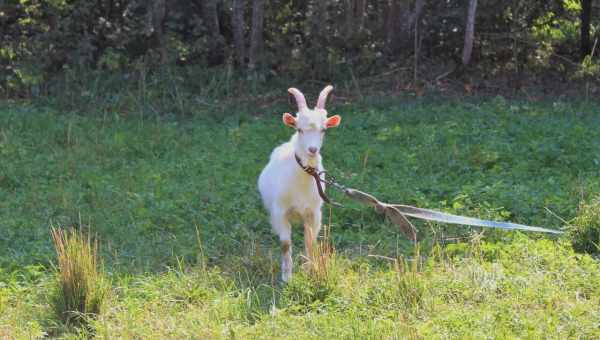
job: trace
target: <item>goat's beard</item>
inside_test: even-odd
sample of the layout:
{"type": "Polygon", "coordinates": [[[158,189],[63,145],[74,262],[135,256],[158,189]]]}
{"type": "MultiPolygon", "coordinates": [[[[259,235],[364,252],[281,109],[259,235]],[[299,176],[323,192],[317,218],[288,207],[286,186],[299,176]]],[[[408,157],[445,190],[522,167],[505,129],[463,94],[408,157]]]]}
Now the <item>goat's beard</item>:
{"type": "Polygon", "coordinates": [[[307,164],[308,166],[316,168],[318,164],[318,159],[319,155],[317,154],[313,156],[308,156],[307,159],[307,164]]]}
{"type": "Polygon", "coordinates": [[[319,161],[320,154],[316,154],[313,156],[309,155],[307,152],[303,151],[296,151],[296,155],[300,157],[302,164],[306,166],[317,168],[319,161]]]}

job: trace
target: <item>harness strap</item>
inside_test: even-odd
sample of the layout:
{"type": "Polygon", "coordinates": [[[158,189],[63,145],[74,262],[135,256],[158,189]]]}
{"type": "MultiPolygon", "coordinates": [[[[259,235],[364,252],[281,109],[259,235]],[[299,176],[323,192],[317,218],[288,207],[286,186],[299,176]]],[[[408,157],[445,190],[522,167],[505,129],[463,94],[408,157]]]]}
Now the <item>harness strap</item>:
{"type": "MultiPolygon", "coordinates": [[[[428,209],[419,208],[407,205],[393,204],[388,204],[377,200],[374,196],[352,188],[346,188],[344,191],[347,196],[354,200],[367,205],[373,206],[378,213],[386,213],[392,212],[411,217],[426,220],[451,224],[474,226],[490,228],[497,228],[509,230],[518,230],[562,234],[563,232],[559,230],[531,226],[507,222],[486,220],[456,215],[428,209]],[[394,211],[389,209],[394,207],[394,211]]],[[[390,218],[394,221],[396,219],[390,218]]]]}
{"type": "Polygon", "coordinates": [[[298,164],[306,173],[314,178],[318,191],[319,195],[323,200],[324,201],[329,204],[335,204],[337,203],[331,201],[325,193],[322,186],[321,181],[322,181],[320,177],[319,178],[319,173],[317,169],[313,167],[309,166],[304,166],[301,161],[301,160],[296,153],[295,155],[295,159],[298,164]]]}
{"type": "Polygon", "coordinates": [[[564,232],[559,230],[537,227],[508,222],[486,220],[456,215],[433,210],[398,204],[390,204],[382,202],[370,194],[354,189],[345,187],[336,182],[332,177],[324,179],[320,178],[320,174],[325,172],[319,172],[316,168],[303,165],[299,157],[295,154],[295,158],[298,164],[304,171],[315,179],[319,195],[326,203],[334,205],[341,206],[339,203],[333,202],[325,195],[321,182],[324,182],[343,192],[350,198],[361,203],[374,207],[376,212],[383,214],[400,227],[402,232],[412,241],[416,243],[416,229],[405,216],[421,219],[451,224],[464,225],[512,230],[518,230],[559,234],[564,232]]]}

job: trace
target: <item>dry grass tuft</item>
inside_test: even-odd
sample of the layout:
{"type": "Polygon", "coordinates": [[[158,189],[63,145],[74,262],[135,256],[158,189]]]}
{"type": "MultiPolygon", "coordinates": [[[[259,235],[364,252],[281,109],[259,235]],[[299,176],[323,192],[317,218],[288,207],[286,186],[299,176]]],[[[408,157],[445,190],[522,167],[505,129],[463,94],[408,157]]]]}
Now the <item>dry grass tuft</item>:
{"type": "Polygon", "coordinates": [[[322,240],[316,242],[316,247],[313,248],[312,255],[312,260],[308,262],[308,272],[313,279],[317,282],[325,283],[328,282],[332,273],[332,266],[335,261],[336,252],[330,237],[330,229],[329,225],[325,225],[324,227],[322,240]]]}
{"type": "Polygon", "coordinates": [[[109,291],[109,283],[102,273],[98,269],[97,240],[92,241],[90,235],[84,235],[84,232],[73,229],[66,231],[60,228],[52,228],[51,232],[57,255],[58,265],[58,287],[53,301],[56,312],[60,319],[67,324],[80,325],[86,325],[86,317],[93,317],[100,313],[109,291]]]}

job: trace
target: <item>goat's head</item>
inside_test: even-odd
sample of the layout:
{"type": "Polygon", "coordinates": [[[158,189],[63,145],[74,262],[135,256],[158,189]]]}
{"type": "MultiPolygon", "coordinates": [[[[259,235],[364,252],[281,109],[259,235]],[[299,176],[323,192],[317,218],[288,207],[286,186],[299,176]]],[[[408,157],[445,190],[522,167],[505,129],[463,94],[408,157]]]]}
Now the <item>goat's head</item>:
{"type": "Polygon", "coordinates": [[[288,126],[295,128],[297,132],[297,148],[296,152],[301,156],[306,156],[310,158],[314,158],[319,154],[323,141],[325,131],[329,128],[337,127],[342,119],[338,114],[327,118],[328,113],[325,108],[326,98],[333,88],[330,84],[322,90],[319,96],[316,107],[313,110],[308,108],[304,95],[297,88],[291,88],[287,91],[293,95],[298,106],[298,112],[295,117],[289,113],[284,113],[283,118],[283,122],[288,126]]]}

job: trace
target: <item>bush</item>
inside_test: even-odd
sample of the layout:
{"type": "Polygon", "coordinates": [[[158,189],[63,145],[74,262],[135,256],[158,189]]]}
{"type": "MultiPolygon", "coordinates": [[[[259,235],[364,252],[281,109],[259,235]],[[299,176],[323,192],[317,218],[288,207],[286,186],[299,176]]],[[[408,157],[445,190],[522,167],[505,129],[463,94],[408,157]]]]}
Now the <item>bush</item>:
{"type": "Polygon", "coordinates": [[[578,215],[573,221],[572,226],[569,233],[574,249],[579,252],[596,253],[600,252],[600,196],[589,203],[583,203],[580,205],[578,215]]]}
{"type": "Polygon", "coordinates": [[[108,282],[102,273],[98,271],[97,246],[97,241],[92,242],[88,234],[86,237],[82,231],[73,230],[66,232],[61,229],[52,228],[51,232],[58,259],[58,286],[53,301],[55,310],[58,317],[67,324],[81,325],[85,323],[86,317],[93,316],[99,314],[109,291],[109,286],[108,282]]]}

